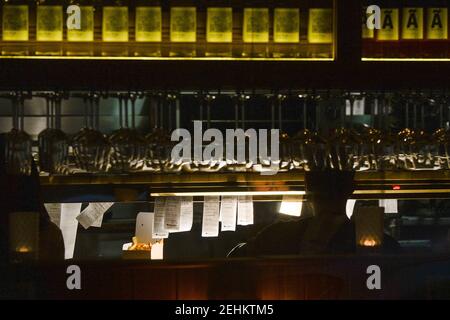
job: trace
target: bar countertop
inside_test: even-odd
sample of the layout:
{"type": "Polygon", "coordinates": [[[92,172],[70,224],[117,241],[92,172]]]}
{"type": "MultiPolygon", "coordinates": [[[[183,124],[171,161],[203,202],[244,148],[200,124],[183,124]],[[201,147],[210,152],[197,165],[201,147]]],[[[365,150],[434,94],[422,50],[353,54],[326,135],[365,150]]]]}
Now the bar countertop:
{"type": "Polygon", "coordinates": [[[154,300],[253,299],[262,300],[297,299],[421,299],[450,298],[450,254],[390,255],[361,254],[348,256],[263,257],[257,258],[221,259],[197,261],[161,261],[127,260],[68,261],[56,263],[35,263],[13,264],[1,267],[4,286],[0,295],[10,298],[71,299],[150,299],[154,300]],[[69,290],[66,283],[71,274],[67,269],[71,265],[80,266],[81,290],[69,290]],[[368,283],[372,281],[374,272],[371,266],[379,267],[380,283],[381,289],[368,289],[368,283]]]}

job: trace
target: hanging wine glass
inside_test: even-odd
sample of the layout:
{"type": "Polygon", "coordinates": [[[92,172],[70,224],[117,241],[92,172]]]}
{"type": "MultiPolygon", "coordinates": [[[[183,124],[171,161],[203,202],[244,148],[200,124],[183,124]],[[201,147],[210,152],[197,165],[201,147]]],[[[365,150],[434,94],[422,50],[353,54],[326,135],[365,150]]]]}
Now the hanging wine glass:
{"type": "MultiPolygon", "coordinates": [[[[380,147],[381,139],[381,131],[374,127],[374,123],[371,123],[371,126],[364,124],[362,126],[360,135],[361,147],[361,154],[359,164],[359,171],[374,170],[378,170],[377,153],[378,155],[380,147]]],[[[374,107],[375,99],[372,95],[363,93],[360,98],[364,107],[366,104],[370,105],[370,110],[371,120],[374,116],[374,107]]]]}
{"type": "Polygon", "coordinates": [[[377,127],[375,132],[373,133],[372,142],[374,149],[376,160],[375,164],[376,166],[375,170],[379,170],[383,171],[390,170],[396,170],[398,166],[397,159],[398,161],[397,146],[397,137],[393,133],[389,124],[388,123],[388,115],[390,111],[390,104],[394,97],[387,97],[386,94],[378,94],[372,102],[371,109],[372,119],[375,119],[375,102],[378,116],[378,124],[373,123],[372,127],[377,127]]]}
{"type": "Polygon", "coordinates": [[[165,99],[167,111],[167,130],[165,134],[166,136],[166,140],[164,144],[164,158],[165,164],[163,170],[166,172],[180,172],[192,161],[181,158],[179,159],[172,158],[172,151],[177,142],[171,140],[171,133],[173,129],[173,115],[174,111],[178,109],[180,95],[175,93],[170,93],[166,95],[165,99]]]}
{"type": "Polygon", "coordinates": [[[429,99],[422,97],[418,101],[420,102],[420,106],[419,110],[414,109],[415,115],[414,114],[415,129],[413,133],[413,141],[412,145],[413,159],[413,170],[427,170],[434,169],[434,158],[432,155],[432,140],[430,136],[426,131],[425,126],[425,105],[430,103],[429,99]],[[420,122],[418,127],[418,117],[417,113],[420,109],[420,122]]]}
{"type": "Polygon", "coordinates": [[[354,99],[351,94],[342,96],[344,102],[348,99],[350,102],[350,128],[347,127],[345,123],[345,112],[346,104],[342,102],[339,109],[340,113],[340,125],[338,128],[334,129],[328,141],[328,166],[332,169],[334,169],[343,171],[360,170],[361,151],[360,153],[361,145],[361,136],[352,128],[353,124],[353,105],[354,99]]]}
{"type": "Polygon", "coordinates": [[[166,172],[170,170],[171,152],[173,144],[168,133],[164,129],[163,125],[164,121],[164,108],[167,101],[167,97],[160,93],[155,95],[149,95],[156,103],[153,114],[154,126],[151,132],[146,137],[147,146],[146,169],[153,172],[166,172]]]}
{"type": "MultiPolygon", "coordinates": [[[[415,142],[414,137],[414,130],[410,128],[410,105],[414,103],[412,97],[407,97],[405,103],[405,124],[404,128],[397,134],[398,144],[398,164],[399,168],[409,170],[414,169],[413,150],[412,146],[415,142]]],[[[413,126],[417,125],[416,124],[416,106],[415,103],[413,107],[414,115],[414,122],[413,126]]]]}
{"type": "Polygon", "coordinates": [[[87,94],[82,94],[81,96],[84,102],[84,126],[72,139],[73,152],[74,154],[76,165],[81,169],[88,172],[100,172],[109,170],[110,145],[106,136],[99,131],[99,104],[100,96],[96,93],[89,93],[87,94]]]}
{"type": "Polygon", "coordinates": [[[38,135],[39,155],[39,164],[40,170],[53,174],[58,174],[67,173],[68,143],[68,139],[65,133],[61,129],[61,107],[62,93],[57,92],[55,93],[45,93],[44,95],[46,102],[46,128],[38,135]]]}
{"type": "MultiPolygon", "coordinates": [[[[240,149],[242,146],[236,141],[232,144],[234,149],[230,151],[231,147],[228,143],[225,146],[225,155],[235,155],[232,159],[228,156],[226,156],[226,170],[234,172],[241,172],[250,171],[255,163],[250,158],[250,144],[244,143],[243,142],[244,150],[240,149]]],[[[234,106],[234,112],[235,120],[234,118],[235,129],[240,129],[245,130],[245,111],[248,100],[250,100],[250,95],[243,93],[238,93],[234,98],[235,105],[234,106]],[[241,127],[239,128],[239,122],[241,123],[241,127]]],[[[245,139],[249,139],[251,138],[246,132],[244,138],[245,139]]],[[[265,165],[262,163],[263,167],[265,165]]]]}
{"type": "Polygon", "coordinates": [[[24,131],[24,108],[25,94],[19,91],[11,93],[7,96],[12,100],[12,124],[13,126],[12,130],[5,135],[5,160],[6,170],[8,174],[27,175],[31,174],[32,155],[31,151],[32,143],[31,137],[24,131]]]}
{"type": "Polygon", "coordinates": [[[311,94],[311,95],[305,93],[298,96],[302,104],[301,110],[302,112],[303,128],[293,136],[291,144],[292,148],[292,161],[293,169],[297,170],[308,171],[313,169],[318,170],[324,169],[325,165],[324,159],[325,141],[320,136],[318,132],[318,117],[317,115],[315,132],[310,130],[308,127],[308,105],[314,106],[314,102],[319,98],[311,94]]]}
{"type": "MultiPolygon", "coordinates": [[[[283,129],[283,112],[282,114],[283,102],[286,100],[287,96],[283,94],[278,94],[277,97],[278,117],[280,136],[279,140],[280,145],[279,156],[279,167],[278,171],[282,171],[281,172],[290,170],[293,166],[292,157],[292,140],[288,134],[283,129]]],[[[271,159],[271,166],[277,166],[276,161],[273,159],[271,159]]]]}
{"type": "MultiPolygon", "coordinates": [[[[439,127],[433,134],[432,139],[434,148],[433,153],[435,169],[450,169],[450,133],[447,126],[444,123],[444,108],[448,105],[448,101],[446,96],[442,96],[439,100],[439,127]]],[[[450,123],[450,112],[448,111],[448,123],[450,123]]]]}
{"type": "MultiPolygon", "coordinates": [[[[194,156],[192,161],[185,163],[183,169],[188,172],[217,172],[221,170],[225,165],[225,161],[221,159],[215,154],[215,150],[209,154],[209,157],[205,158],[206,155],[204,151],[206,146],[202,144],[202,160],[197,160],[194,156]]],[[[199,103],[200,115],[200,121],[204,124],[204,111],[206,111],[206,126],[208,130],[211,125],[211,107],[212,103],[216,100],[216,96],[208,93],[204,94],[200,92],[197,97],[199,103]]],[[[193,147],[190,154],[195,155],[195,147],[192,143],[193,147]]],[[[215,141],[211,142],[215,144],[215,141]]]]}
{"type": "Polygon", "coordinates": [[[119,93],[118,95],[120,112],[119,110],[119,116],[120,128],[112,133],[109,137],[109,141],[111,145],[112,150],[110,158],[111,164],[111,169],[116,172],[127,172],[141,170],[144,165],[146,150],[146,142],[144,137],[136,130],[135,123],[136,119],[135,108],[135,104],[137,97],[137,93],[119,93]],[[129,128],[129,101],[131,101],[131,128],[129,128]]]}

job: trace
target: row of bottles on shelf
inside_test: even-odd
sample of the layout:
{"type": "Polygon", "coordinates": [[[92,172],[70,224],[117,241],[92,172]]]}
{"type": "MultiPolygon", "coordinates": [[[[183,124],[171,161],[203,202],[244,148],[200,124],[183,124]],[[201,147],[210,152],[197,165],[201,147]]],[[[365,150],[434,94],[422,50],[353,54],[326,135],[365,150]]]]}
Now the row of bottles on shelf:
{"type": "Polygon", "coordinates": [[[448,7],[411,7],[398,8],[394,7],[381,7],[379,14],[379,26],[374,28],[368,26],[368,21],[375,22],[377,20],[371,20],[377,12],[370,9],[363,11],[362,35],[363,41],[363,57],[368,58],[448,58],[448,7]]]}
{"type": "MultiPolygon", "coordinates": [[[[133,54],[145,56],[203,56],[195,50],[200,42],[208,45],[203,55],[212,56],[300,57],[308,55],[300,50],[300,44],[325,45],[330,48],[333,41],[333,10],[329,8],[308,8],[306,12],[297,7],[284,8],[245,7],[242,12],[230,7],[211,6],[206,8],[206,14],[199,15],[196,6],[172,6],[167,13],[161,7],[142,3],[133,8],[123,5],[106,5],[100,8],[90,5],[80,5],[80,23],[78,27],[71,16],[73,10],[68,14],[66,25],[63,5],[36,5],[35,17],[30,17],[31,10],[28,5],[17,5],[8,3],[2,6],[2,27],[3,55],[16,54],[56,55],[61,54],[60,49],[32,50],[18,47],[16,42],[23,43],[34,39],[39,43],[76,43],[74,47],[97,41],[104,43],[114,43],[122,47],[116,53],[113,49],[109,54],[125,54],[123,48],[130,43],[142,47],[133,54]],[[161,44],[167,44],[180,49],[171,48],[168,52],[161,52],[161,44]],[[243,45],[238,53],[232,47],[238,43],[243,45]],[[101,24],[101,35],[96,35],[96,27],[101,24]],[[165,34],[167,22],[169,32],[165,34]],[[37,25],[31,25],[35,20],[37,25]],[[271,43],[274,48],[268,47],[271,43]]],[[[71,50],[65,53],[71,55],[82,54],[85,49],[71,50]]],[[[332,49],[322,52],[322,57],[332,57],[332,49]]],[[[83,54],[95,54],[88,51],[83,54]]]]}
{"type": "MultiPolygon", "coordinates": [[[[172,130],[179,126],[179,119],[173,124],[173,114],[192,113],[191,107],[180,108],[180,94],[169,94],[133,92],[102,93],[98,92],[76,93],[46,92],[42,93],[13,92],[2,96],[12,102],[12,130],[5,134],[3,157],[10,172],[28,174],[31,166],[32,138],[24,131],[24,100],[36,97],[45,98],[47,127],[38,135],[38,161],[41,171],[57,174],[65,174],[89,172],[216,172],[220,171],[243,172],[256,172],[300,170],[321,170],[327,168],[342,170],[425,170],[450,169],[450,98],[444,93],[428,95],[421,93],[352,93],[332,94],[328,93],[274,94],[225,94],[235,106],[228,109],[228,113],[235,113],[233,126],[228,123],[225,128],[252,129],[250,123],[256,123],[254,119],[243,120],[251,107],[248,102],[253,99],[268,99],[273,119],[267,119],[264,128],[279,129],[279,139],[272,135],[266,142],[270,147],[265,156],[260,153],[256,159],[252,157],[252,133],[247,131],[244,142],[237,137],[237,143],[227,143],[222,146],[222,155],[215,149],[205,154],[208,144],[200,138],[200,146],[190,145],[192,157],[174,158],[173,151],[181,138],[173,140],[172,130]],[[61,130],[62,101],[69,98],[81,98],[84,102],[84,127],[72,136],[61,130]],[[99,131],[100,101],[107,97],[118,99],[118,127],[109,134],[99,131]],[[148,112],[153,123],[145,136],[136,124],[136,103],[137,99],[151,99],[156,103],[148,112]],[[302,114],[296,116],[299,123],[290,130],[283,129],[282,111],[296,109],[302,114]],[[238,155],[241,142],[245,151],[242,159],[238,155]],[[200,148],[203,157],[196,158],[196,148],[200,148]],[[232,158],[228,157],[229,146],[236,150],[231,150],[232,158]],[[363,122],[354,121],[358,116],[362,116],[363,122]]],[[[191,121],[204,121],[209,129],[212,123],[210,118],[211,104],[218,96],[210,94],[199,94],[194,97],[197,102],[195,108],[201,108],[199,119],[195,116],[186,126],[192,125],[191,121]],[[203,111],[208,114],[207,121],[203,120],[203,111]]]]}

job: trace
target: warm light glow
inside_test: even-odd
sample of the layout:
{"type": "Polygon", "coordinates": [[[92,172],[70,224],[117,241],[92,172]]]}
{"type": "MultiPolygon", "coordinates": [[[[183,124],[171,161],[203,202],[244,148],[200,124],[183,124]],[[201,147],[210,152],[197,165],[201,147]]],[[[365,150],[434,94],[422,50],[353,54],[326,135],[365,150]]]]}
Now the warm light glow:
{"type": "Polygon", "coordinates": [[[374,247],[380,244],[374,239],[372,238],[364,238],[366,239],[362,239],[359,244],[362,246],[369,247],[374,247]]]}
{"type": "Polygon", "coordinates": [[[283,196],[283,199],[280,206],[279,213],[287,215],[300,217],[302,212],[302,204],[303,206],[302,197],[300,196],[295,196],[289,195],[287,196],[283,196]]]}
{"type": "Polygon", "coordinates": [[[304,195],[306,191],[223,191],[217,192],[175,192],[153,193],[149,194],[153,197],[158,197],[179,196],[269,196],[292,195],[304,195]]]}
{"type": "Polygon", "coordinates": [[[16,252],[25,253],[32,251],[30,247],[26,246],[21,246],[17,248],[16,247],[16,252]]]}

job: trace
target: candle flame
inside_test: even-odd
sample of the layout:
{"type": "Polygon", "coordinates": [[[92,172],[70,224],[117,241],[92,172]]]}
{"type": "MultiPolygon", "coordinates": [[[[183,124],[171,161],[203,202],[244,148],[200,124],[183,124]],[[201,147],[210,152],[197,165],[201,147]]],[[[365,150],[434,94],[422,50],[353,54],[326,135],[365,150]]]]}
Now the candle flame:
{"type": "Polygon", "coordinates": [[[32,250],[27,246],[21,246],[17,248],[16,251],[22,253],[30,252],[32,250]]]}
{"type": "Polygon", "coordinates": [[[364,239],[360,244],[363,246],[370,247],[374,247],[374,246],[378,245],[377,241],[376,241],[373,239],[364,239]]]}

